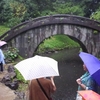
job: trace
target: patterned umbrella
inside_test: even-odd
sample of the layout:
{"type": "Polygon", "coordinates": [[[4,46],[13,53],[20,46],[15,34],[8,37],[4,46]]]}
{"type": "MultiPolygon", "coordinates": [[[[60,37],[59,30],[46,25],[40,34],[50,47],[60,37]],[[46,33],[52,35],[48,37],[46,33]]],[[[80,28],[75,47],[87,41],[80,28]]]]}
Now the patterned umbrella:
{"type": "Polygon", "coordinates": [[[88,53],[82,52],[81,51],[79,55],[82,60],[86,66],[90,74],[98,84],[99,86],[100,84],[100,63],[99,59],[95,57],[95,56],[88,53]]]}
{"type": "Polygon", "coordinates": [[[58,62],[57,61],[53,59],[48,57],[45,57],[37,55],[31,58],[26,59],[20,62],[14,66],[15,68],[19,70],[19,71],[23,76],[25,80],[30,80],[43,77],[55,76],[59,76],[58,67],[58,62]]]}

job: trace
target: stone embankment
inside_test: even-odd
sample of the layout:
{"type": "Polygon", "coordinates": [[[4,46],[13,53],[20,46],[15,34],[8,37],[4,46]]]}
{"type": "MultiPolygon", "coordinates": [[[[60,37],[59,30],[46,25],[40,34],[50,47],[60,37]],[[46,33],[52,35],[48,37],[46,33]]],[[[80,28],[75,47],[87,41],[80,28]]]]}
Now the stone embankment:
{"type": "MultiPolygon", "coordinates": [[[[14,100],[16,97],[16,93],[15,95],[14,90],[12,90],[4,84],[0,82],[0,100],[14,100]]],[[[4,73],[0,73],[0,81],[1,81],[3,77],[7,74],[7,71],[2,72],[4,73]]]]}
{"type": "Polygon", "coordinates": [[[0,100],[26,100],[26,95],[27,91],[23,92],[19,91],[16,91],[16,89],[15,84],[9,83],[10,81],[10,77],[14,77],[15,75],[14,70],[13,72],[13,67],[9,67],[13,65],[12,64],[8,65],[10,64],[6,64],[4,67],[4,71],[1,73],[0,71],[0,100]]]}

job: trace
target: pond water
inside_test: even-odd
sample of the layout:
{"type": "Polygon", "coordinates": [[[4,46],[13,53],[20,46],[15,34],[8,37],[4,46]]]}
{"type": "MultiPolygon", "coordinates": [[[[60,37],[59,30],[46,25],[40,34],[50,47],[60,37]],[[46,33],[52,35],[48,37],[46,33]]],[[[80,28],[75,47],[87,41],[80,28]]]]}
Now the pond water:
{"type": "Polygon", "coordinates": [[[63,50],[55,53],[45,54],[42,55],[48,56],[52,58],[53,58],[58,61],[58,65],[60,76],[56,76],[54,79],[57,89],[53,96],[53,100],[75,100],[76,95],[77,91],[78,84],[77,86],[76,79],[78,78],[84,73],[82,65],[83,64],[81,60],[78,55],[79,53],[79,49],[65,49],[67,50],[63,50]]]}

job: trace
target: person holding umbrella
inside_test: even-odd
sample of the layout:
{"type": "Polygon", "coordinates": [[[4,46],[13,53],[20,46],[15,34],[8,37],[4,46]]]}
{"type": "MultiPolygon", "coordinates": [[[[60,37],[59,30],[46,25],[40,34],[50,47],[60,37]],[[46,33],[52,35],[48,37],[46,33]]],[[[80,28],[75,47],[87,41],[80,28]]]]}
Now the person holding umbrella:
{"type": "MultiPolygon", "coordinates": [[[[98,93],[98,86],[96,82],[93,78],[92,76],[91,78],[91,76],[86,65],[85,66],[85,62],[84,61],[83,67],[84,71],[86,71],[84,75],[83,74],[80,78],[79,77],[76,81],[79,86],[78,87],[78,91],[81,90],[92,90],[97,93],[98,93]]],[[[77,92],[76,100],[82,100],[82,98],[77,92]]],[[[88,61],[89,61],[89,60],[88,59],[88,61]]],[[[94,65],[94,67],[95,67],[95,66],[94,65]]]]}
{"type": "Polygon", "coordinates": [[[29,88],[29,99],[27,100],[53,100],[51,99],[51,95],[55,90],[56,92],[56,87],[54,81],[54,76],[59,76],[58,63],[55,59],[49,57],[37,55],[33,56],[35,57],[32,57],[25,59],[21,61],[17,64],[14,67],[21,73],[25,80],[26,80],[30,81],[29,88]],[[51,79],[48,79],[49,78],[51,79]]]}
{"type": "Polygon", "coordinates": [[[54,93],[56,90],[56,86],[55,86],[53,78],[55,77],[51,77],[51,79],[48,79],[43,77],[43,78],[34,79],[30,82],[29,89],[29,100],[52,100],[51,96],[53,92],[54,93]]]}

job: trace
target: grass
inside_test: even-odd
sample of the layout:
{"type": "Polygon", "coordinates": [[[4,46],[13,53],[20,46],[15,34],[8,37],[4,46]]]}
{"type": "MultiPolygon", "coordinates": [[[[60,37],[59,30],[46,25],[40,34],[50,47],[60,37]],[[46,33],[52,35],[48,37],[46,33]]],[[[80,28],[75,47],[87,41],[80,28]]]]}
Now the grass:
{"type": "Polygon", "coordinates": [[[54,35],[56,36],[52,36],[48,39],[45,39],[42,44],[40,44],[38,49],[37,52],[38,53],[43,53],[49,51],[61,50],[67,48],[81,47],[79,45],[79,44],[71,39],[66,35],[54,35]]]}
{"type": "Polygon", "coordinates": [[[27,84],[25,83],[20,83],[18,88],[17,91],[23,91],[24,92],[28,90],[28,82],[27,84]]]}
{"type": "Polygon", "coordinates": [[[0,36],[9,30],[10,30],[10,28],[3,26],[5,25],[0,25],[0,36]]]}

